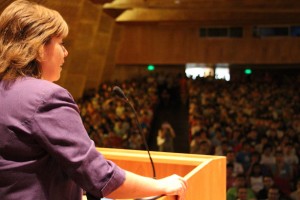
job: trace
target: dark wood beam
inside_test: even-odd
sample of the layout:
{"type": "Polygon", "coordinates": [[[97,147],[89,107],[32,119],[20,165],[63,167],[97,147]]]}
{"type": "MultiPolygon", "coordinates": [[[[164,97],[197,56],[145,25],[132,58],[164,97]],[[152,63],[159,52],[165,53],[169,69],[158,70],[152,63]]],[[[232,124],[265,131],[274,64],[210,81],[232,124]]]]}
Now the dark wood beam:
{"type": "Polygon", "coordinates": [[[102,4],[103,6],[103,4],[112,2],[114,0],[92,0],[90,1],[96,4],[102,4]]]}
{"type": "Polygon", "coordinates": [[[281,24],[300,24],[300,19],[298,16],[300,15],[300,11],[290,12],[281,12],[271,11],[265,12],[243,11],[234,12],[226,11],[205,11],[199,12],[194,10],[190,10],[158,9],[138,9],[127,10],[115,20],[119,23],[137,23],[160,22],[165,22],[176,23],[178,22],[193,23],[197,22],[201,24],[222,25],[250,25],[281,24]]]}

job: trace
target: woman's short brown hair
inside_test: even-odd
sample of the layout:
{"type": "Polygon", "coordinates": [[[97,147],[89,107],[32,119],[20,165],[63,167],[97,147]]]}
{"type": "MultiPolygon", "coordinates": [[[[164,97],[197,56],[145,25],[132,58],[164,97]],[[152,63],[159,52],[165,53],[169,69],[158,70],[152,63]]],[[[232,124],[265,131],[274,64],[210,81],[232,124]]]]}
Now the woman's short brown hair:
{"type": "Polygon", "coordinates": [[[68,33],[68,25],[57,11],[50,9],[36,3],[25,0],[16,0],[5,9],[0,16],[0,80],[6,80],[13,81],[20,77],[29,76],[39,78],[41,78],[41,74],[38,61],[40,48],[45,44],[50,41],[52,37],[56,36],[61,37],[66,37],[68,33]]]}

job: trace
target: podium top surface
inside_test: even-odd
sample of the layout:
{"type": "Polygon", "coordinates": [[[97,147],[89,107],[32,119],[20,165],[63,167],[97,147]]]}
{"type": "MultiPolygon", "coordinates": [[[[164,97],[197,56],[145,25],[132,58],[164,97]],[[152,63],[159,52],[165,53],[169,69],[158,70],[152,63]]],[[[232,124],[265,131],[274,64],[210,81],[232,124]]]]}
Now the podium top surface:
{"type": "MultiPolygon", "coordinates": [[[[175,164],[180,162],[181,164],[188,165],[193,165],[191,166],[199,165],[200,163],[212,161],[212,160],[225,159],[225,157],[224,156],[220,156],[202,155],[198,154],[180,153],[166,152],[150,151],[151,156],[154,161],[161,163],[167,163],[171,164],[173,163],[175,164]]],[[[149,157],[147,151],[141,150],[118,149],[114,148],[97,148],[98,151],[110,159],[123,160],[127,160],[131,158],[135,158],[133,159],[138,160],[141,162],[149,162],[149,157]]]]}

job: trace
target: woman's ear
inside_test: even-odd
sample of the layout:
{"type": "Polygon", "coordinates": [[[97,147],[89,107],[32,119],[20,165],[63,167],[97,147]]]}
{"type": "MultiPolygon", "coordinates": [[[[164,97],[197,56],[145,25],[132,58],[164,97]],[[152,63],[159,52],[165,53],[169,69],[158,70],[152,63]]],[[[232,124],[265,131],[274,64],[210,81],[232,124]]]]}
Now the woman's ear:
{"type": "Polygon", "coordinates": [[[44,45],[41,45],[38,50],[38,54],[36,59],[39,63],[40,62],[44,60],[45,50],[44,45]]]}

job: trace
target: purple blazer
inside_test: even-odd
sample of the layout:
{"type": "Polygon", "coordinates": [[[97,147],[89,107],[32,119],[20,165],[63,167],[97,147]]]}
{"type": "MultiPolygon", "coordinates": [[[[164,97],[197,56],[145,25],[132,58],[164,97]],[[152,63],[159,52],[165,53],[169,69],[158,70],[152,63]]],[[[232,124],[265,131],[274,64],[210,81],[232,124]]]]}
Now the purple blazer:
{"type": "Polygon", "coordinates": [[[82,188],[95,196],[101,197],[106,196],[121,185],[125,179],[125,172],[112,162],[107,160],[96,150],[93,142],[89,137],[83,125],[78,108],[71,95],[63,88],[55,84],[48,81],[26,77],[18,80],[8,88],[3,87],[5,86],[0,81],[0,200],[9,200],[80,200],[82,196],[82,188]]]}

